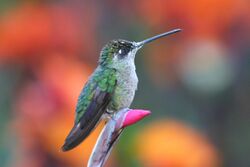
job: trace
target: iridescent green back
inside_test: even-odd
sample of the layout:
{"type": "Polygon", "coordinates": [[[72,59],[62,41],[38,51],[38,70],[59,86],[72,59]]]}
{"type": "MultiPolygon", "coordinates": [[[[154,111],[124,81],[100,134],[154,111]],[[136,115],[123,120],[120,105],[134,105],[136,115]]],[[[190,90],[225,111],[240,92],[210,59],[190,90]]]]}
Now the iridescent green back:
{"type": "Polygon", "coordinates": [[[106,68],[104,69],[97,69],[93,74],[89,80],[86,84],[78,99],[78,101],[76,109],[76,116],[75,123],[78,123],[88,108],[90,104],[94,99],[92,99],[96,97],[95,93],[97,93],[97,89],[103,92],[112,94],[114,92],[116,81],[116,69],[106,68]]]}

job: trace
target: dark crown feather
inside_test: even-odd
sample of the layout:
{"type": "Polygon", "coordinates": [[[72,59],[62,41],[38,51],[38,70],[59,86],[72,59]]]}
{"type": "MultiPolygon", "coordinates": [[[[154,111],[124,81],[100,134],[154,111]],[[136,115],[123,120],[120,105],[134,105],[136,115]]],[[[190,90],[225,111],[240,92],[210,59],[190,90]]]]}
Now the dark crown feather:
{"type": "Polygon", "coordinates": [[[119,52],[120,49],[122,49],[126,50],[126,52],[130,51],[133,47],[133,46],[132,42],[126,40],[120,39],[116,40],[113,40],[108,43],[102,48],[99,60],[99,64],[103,66],[107,65],[108,64],[112,61],[114,55],[119,52]]]}

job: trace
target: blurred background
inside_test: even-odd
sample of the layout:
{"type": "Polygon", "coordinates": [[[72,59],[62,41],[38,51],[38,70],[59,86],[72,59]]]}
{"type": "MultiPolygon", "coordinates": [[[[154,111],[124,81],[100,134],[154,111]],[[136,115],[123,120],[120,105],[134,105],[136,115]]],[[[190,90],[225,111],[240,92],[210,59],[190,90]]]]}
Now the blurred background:
{"type": "Polygon", "coordinates": [[[246,0],[146,0],[108,0],[104,1],[90,0],[0,0],[0,7],[0,137],[0,167],[75,167],[85,166],[91,151],[102,125],[79,147],[69,152],[64,153],[59,150],[74,121],[74,111],[78,95],[88,77],[96,66],[100,50],[109,40],[119,38],[138,41],[175,28],[183,28],[182,32],[157,41],[148,45],[138,53],[136,59],[137,71],[139,79],[139,87],[132,107],[152,110],[152,115],[139,123],[126,129],[108,162],[106,167],[250,167],[250,161],[250,18],[250,2],[246,0]]]}

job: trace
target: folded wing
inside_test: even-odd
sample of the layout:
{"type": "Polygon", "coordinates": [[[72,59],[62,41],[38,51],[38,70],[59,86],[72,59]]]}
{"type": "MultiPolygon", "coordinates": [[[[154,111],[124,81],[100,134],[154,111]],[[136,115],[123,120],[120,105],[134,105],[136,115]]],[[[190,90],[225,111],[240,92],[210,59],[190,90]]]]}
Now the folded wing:
{"type": "Polygon", "coordinates": [[[102,75],[97,78],[93,78],[93,82],[90,82],[86,84],[82,93],[79,97],[77,106],[76,111],[77,113],[75,123],[72,129],[67,137],[63,146],[62,147],[62,151],[67,151],[72,149],[81,143],[92,131],[96,126],[100,120],[101,117],[106,110],[112,98],[112,97],[116,82],[110,82],[112,78],[109,78],[115,76],[113,72],[105,72],[105,74],[109,74],[108,76],[102,75]]]}

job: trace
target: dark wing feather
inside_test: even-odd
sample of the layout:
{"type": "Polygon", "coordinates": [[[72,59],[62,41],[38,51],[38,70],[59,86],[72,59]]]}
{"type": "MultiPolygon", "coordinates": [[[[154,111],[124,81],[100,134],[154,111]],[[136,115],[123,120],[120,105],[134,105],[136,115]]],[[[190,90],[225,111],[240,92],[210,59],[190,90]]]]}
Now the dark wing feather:
{"type": "Polygon", "coordinates": [[[63,151],[67,151],[72,149],[82,142],[90,133],[95,127],[99,121],[102,115],[105,111],[111,99],[111,94],[103,91],[101,91],[97,88],[93,99],[90,103],[86,111],[82,117],[76,125],[74,126],[66,139],[65,143],[62,148],[63,151]]]}
{"type": "MultiPolygon", "coordinates": [[[[96,126],[98,123],[101,117],[106,110],[111,100],[115,84],[110,84],[110,82],[107,82],[107,88],[112,88],[108,90],[102,89],[104,82],[103,84],[102,80],[106,81],[108,79],[104,80],[103,78],[99,78],[94,85],[89,83],[90,84],[87,84],[82,94],[79,99],[78,104],[76,120],[74,127],[73,127],[65,141],[64,146],[63,144],[62,149],[63,151],[67,151],[72,149],[81,143],[91,132],[96,126]],[[88,103],[85,99],[91,96],[91,99],[88,103]],[[87,105],[86,109],[81,107],[85,105],[86,103],[87,105]],[[87,90],[89,89],[90,91],[87,90]]],[[[112,75],[109,76],[112,77],[112,75]]]]}

